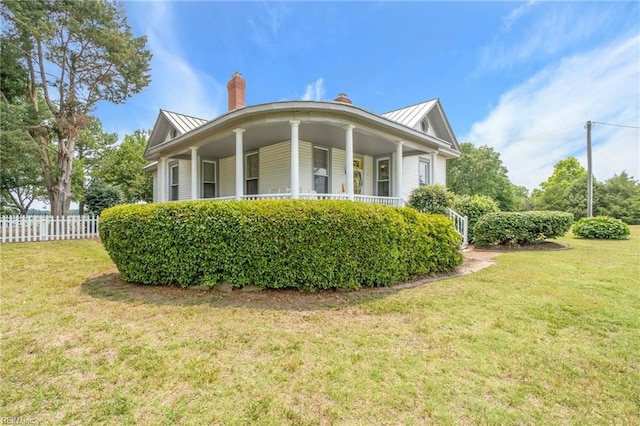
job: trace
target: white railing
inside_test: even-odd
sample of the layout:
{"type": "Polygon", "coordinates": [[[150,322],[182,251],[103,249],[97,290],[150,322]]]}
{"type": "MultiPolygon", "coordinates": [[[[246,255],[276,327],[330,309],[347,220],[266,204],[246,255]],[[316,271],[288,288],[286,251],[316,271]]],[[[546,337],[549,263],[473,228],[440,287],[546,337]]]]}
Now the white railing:
{"type": "Polygon", "coordinates": [[[463,239],[462,246],[463,249],[468,246],[468,220],[467,216],[462,216],[453,210],[447,207],[446,214],[449,218],[453,220],[456,229],[458,233],[460,233],[463,239]]]}
{"type": "Polygon", "coordinates": [[[354,198],[355,201],[360,202],[386,205],[394,207],[401,207],[405,205],[402,199],[397,197],[370,196],[363,195],[355,195],[354,198]]]}
{"type": "MultiPolygon", "coordinates": [[[[358,202],[387,205],[394,207],[400,207],[405,205],[405,201],[400,198],[396,197],[372,196],[362,195],[354,195],[354,201],[358,202]]],[[[298,193],[298,199],[305,200],[348,200],[349,198],[347,194],[335,194],[313,193],[298,193]]],[[[291,199],[293,194],[287,193],[271,193],[269,194],[265,194],[243,195],[241,200],[283,199],[291,199]]],[[[222,201],[235,200],[235,196],[229,196],[210,199],[206,200],[217,201],[222,201]]]]}
{"type": "Polygon", "coordinates": [[[0,216],[1,230],[1,242],[17,242],[40,241],[59,240],[93,238],[98,237],[98,228],[99,216],[65,216],[61,217],[47,216],[0,216]]]}

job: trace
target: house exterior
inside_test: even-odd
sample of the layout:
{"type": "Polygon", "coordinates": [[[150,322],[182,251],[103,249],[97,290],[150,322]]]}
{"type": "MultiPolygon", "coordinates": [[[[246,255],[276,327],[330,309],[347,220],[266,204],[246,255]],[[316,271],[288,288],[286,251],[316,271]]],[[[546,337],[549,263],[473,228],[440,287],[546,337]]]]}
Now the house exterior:
{"type": "Polygon", "coordinates": [[[144,169],[153,175],[155,202],[201,199],[249,199],[272,198],[315,199],[343,199],[399,206],[404,204],[412,190],[422,184],[436,183],[445,185],[447,161],[460,155],[459,146],[438,98],[380,115],[355,106],[343,93],[332,102],[304,101],[287,101],[245,106],[246,81],[236,72],[227,85],[229,110],[217,118],[206,120],[161,110],[148,142],[144,158],[153,162],[144,169]]]}

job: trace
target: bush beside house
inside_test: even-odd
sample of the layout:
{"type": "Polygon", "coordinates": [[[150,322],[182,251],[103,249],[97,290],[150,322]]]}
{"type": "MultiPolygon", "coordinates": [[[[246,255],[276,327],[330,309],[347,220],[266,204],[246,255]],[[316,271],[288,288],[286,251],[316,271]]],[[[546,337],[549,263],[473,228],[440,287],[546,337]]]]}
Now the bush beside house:
{"type": "Polygon", "coordinates": [[[447,217],[423,214],[407,208],[397,209],[385,206],[339,201],[264,200],[250,202],[236,201],[224,202],[194,201],[141,205],[123,205],[104,210],[100,223],[100,236],[109,254],[125,280],[146,284],[213,285],[224,280],[237,287],[253,284],[260,287],[279,288],[291,287],[306,290],[337,288],[358,288],[362,286],[386,286],[421,275],[452,270],[461,263],[460,238],[447,217]]]}
{"type": "Polygon", "coordinates": [[[574,235],[581,238],[594,239],[627,239],[630,234],[629,226],[621,220],[609,217],[601,216],[589,218],[583,218],[574,224],[572,230],[574,235]]]}
{"type": "Polygon", "coordinates": [[[408,206],[424,213],[439,214],[445,214],[447,209],[452,205],[455,195],[444,186],[436,184],[430,185],[422,185],[414,189],[409,195],[408,206]]]}
{"type": "Polygon", "coordinates": [[[562,236],[568,232],[573,222],[573,215],[570,213],[554,211],[531,211],[527,212],[499,212],[487,214],[480,218],[474,229],[475,241],[477,245],[516,244],[531,244],[538,243],[550,238],[556,238],[562,236]]]}
{"type": "Polygon", "coordinates": [[[463,195],[461,196],[456,196],[453,201],[452,208],[454,210],[459,214],[468,218],[468,241],[472,243],[474,242],[474,228],[479,219],[486,214],[501,211],[498,204],[492,197],[481,195],[463,195]]]}

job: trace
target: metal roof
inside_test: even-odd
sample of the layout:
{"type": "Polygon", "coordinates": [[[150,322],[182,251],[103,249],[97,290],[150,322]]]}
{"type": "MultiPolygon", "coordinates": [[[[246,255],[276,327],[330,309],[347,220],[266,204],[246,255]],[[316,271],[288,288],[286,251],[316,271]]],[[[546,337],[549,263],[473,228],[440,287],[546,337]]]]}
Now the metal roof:
{"type": "Polygon", "coordinates": [[[411,128],[418,128],[419,123],[433,107],[437,103],[437,99],[433,99],[428,101],[407,107],[388,112],[380,115],[386,118],[411,128]]]}
{"type": "Polygon", "coordinates": [[[207,120],[164,110],[161,111],[174,128],[181,134],[184,134],[190,131],[203,125],[209,121],[207,120]]]}

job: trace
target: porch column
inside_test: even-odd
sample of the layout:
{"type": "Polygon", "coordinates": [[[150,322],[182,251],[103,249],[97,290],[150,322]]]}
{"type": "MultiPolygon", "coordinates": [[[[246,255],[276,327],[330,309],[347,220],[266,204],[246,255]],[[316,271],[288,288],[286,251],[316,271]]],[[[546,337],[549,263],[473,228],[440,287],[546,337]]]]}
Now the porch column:
{"type": "Polygon", "coordinates": [[[345,125],[344,128],[346,131],[346,163],[347,195],[349,200],[354,201],[354,186],[353,151],[353,129],[356,127],[353,125],[345,125]]]}
{"type": "Polygon", "coordinates": [[[194,200],[198,199],[198,177],[197,173],[198,159],[197,155],[198,151],[198,147],[190,147],[191,153],[191,199],[194,200]]]}
{"type": "Polygon", "coordinates": [[[396,143],[396,179],[395,192],[395,196],[402,199],[403,177],[403,160],[402,153],[403,141],[399,139],[396,143]]]}
{"type": "Polygon", "coordinates": [[[167,200],[166,194],[167,190],[167,157],[160,157],[158,164],[158,174],[157,178],[158,186],[158,201],[163,202],[167,200]]]}
{"type": "Polygon", "coordinates": [[[299,199],[299,127],[300,121],[290,121],[291,131],[291,199],[299,199]]]}
{"type": "Polygon", "coordinates": [[[431,174],[431,184],[436,184],[439,182],[436,182],[437,174],[436,169],[437,171],[437,153],[434,152],[432,155],[431,174]]]}
{"type": "Polygon", "coordinates": [[[244,193],[244,187],[243,183],[244,179],[244,173],[243,138],[243,133],[246,129],[239,128],[232,130],[236,135],[236,199],[241,200],[244,193]]]}

